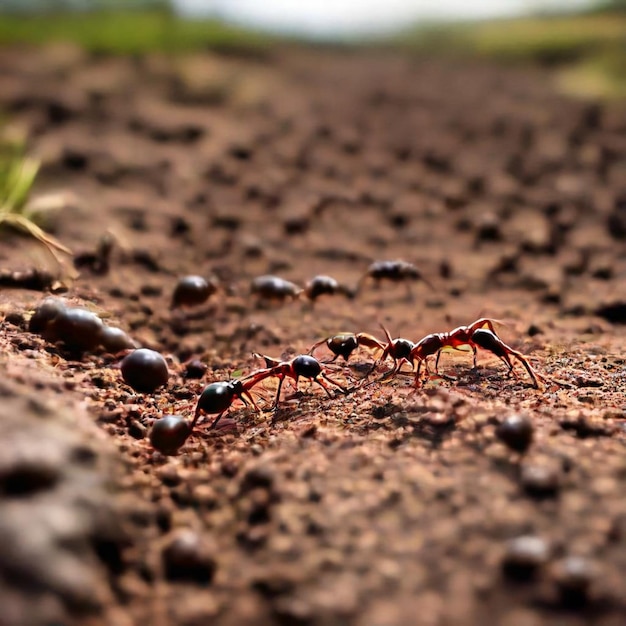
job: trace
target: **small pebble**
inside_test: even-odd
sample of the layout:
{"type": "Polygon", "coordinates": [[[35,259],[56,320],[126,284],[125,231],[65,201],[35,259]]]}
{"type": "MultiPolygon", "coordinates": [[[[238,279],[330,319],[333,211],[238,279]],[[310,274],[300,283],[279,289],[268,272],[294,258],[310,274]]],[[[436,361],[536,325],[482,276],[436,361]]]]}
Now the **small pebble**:
{"type": "Polygon", "coordinates": [[[545,498],[554,497],[558,494],[560,487],[560,474],[556,468],[545,465],[541,465],[537,464],[533,465],[529,465],[522,466],[521,475],[521,482],[522,486],[528,495],[537,498],[545,498]]]}
{"type": "Polygon", "coordinates": [[[171,308],[176,308],[182,306],[196,306],[202,304],[207,301],[209,297],[217,291],[218,285],[215,279],[208,280],[201,276],[193,275],[181,278],[178,282],[173,292],[171,308]]]}
{"type": "Polygon", "coordinates": [[[244,475],[240,487],[240,492],[244,493],[256,488],[271,489],[275,480],[275,473],[268,465],[260,465],[249,468],[244,475]]]}
{"type": "Polygon", "coordinates": [[[165,577],[169,580],[188,581],[200,584],[209,584],[213,578],[216,568],[216,564],[212,549],[202,536],[190,529],[179,529],[172,534],[162,551],[162,560],[165,572],[165,577]]]}
{"type": "Polygon", "coordinates": [[[590,588],[597,574],[595,563],[584,557],[571,555],[562,559],[555,563],[552,569],[552,575],[560,594],[562,603],[574,607],[578,607],[584,605],[587,601],[590,588]]]}
{"type": "Polygon", "coordinates": [[[513,539],[507,544],[506,551],[502,563],[503,574],[509,579],[521,582],[529,581],[535,577],[539,568],[545,564],[548,560],[550,551],[547,543],[539,537],[531,535],[525,535],[513,539]]]}
{"type": "Polygon", "coordinates": [[[162,355],[155,351],[144,348],[140,348],[127,355],[121,362],[121,370],[122,376],[125,382],[136,391],[141,392],[149,393],[166,384],[169,378],[169,374],[166,362],[162,355]]]}
{"type": "Polygon", "coordinates": [[[525,415],[515,414],[506,417],[499,425],[496,430],[497,437],[511,449],[522,454],[527,451],[532,442],[534,429],[530,418],[525,415]]]}
{"type": "Polygon", "coordinates": [[[149,437],[151,445],[160,452],[167,455],[176,454],[179,449],[185,443],[191,432],[188,421],[184,417],[177,415],[167,415],[155,421],[152,426],[149,437]]]}
{"type": "Polygon", "coordinates": [[[83,351],[90,351],[101,345],[103,332],[105,327],[100,317],[91,311],[76,307],[70,307],[59,312],[53,319],[48,322],[43,334],[44,338],[49,341],[62,341],[68,350],[83,351]]]}
{"type": "Polygon", "coordinates": [[[137,420],[132,420],[128,426],[128,431],[129,435],[135,439],[141,440],[146,437],[147,432],[147,428],[142,423],[137,420]]]}
{"type": "Polygon", "coordinates": [[[65,311],[66,307],[65,301],[60,298],[52,297],[46,297],[39,305],[32,316],[29,322],[29,331],[33,333],[42,334],[44,333],[49,323],[65,311]]]}
{"type": "Polygon", "coordinates": [[[201,379],[205,374],[207,370],[207,365],[199,360],[195,359],[190,361],[185,364],[184,377],[188,379],[201,379]]]}
{"type": "Polygon", "coordinates": [[[102,344],[106,351],[112,354],[116,354],[125,350],[137,348],[137,344],[121,329],[113,327],[105,327],[102,332],[102,344]]]}

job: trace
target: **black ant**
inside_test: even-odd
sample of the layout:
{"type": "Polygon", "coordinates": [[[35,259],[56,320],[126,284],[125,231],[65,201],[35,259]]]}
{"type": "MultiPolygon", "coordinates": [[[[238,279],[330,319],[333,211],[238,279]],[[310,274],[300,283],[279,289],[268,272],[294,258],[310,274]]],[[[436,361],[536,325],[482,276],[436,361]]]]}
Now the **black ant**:
{"type": "Polygon", "coordinates": [[[335,279],[329,276],[323,275],[317,275],[306,284],[303,294],[313,302],[319,297],[323,295],[343,295],[350,299],[354,298],[355,291],[346,286],[341,284],[335,279]]]}
{"type": "Polygon", "coordinates": [[[389,332],[382,324],[381,327],[387,339],[387,344],[383,346],[383,352],[374,364],[369,373],[373,372],[377,366],[383,363],[387,357],[391,357],[394,361],[394,366],[392,370],[384,375],[383,378],[387,378],[396,375],[404,363],[409,363],[413,368],[413,359],[412,355],[415,345],[412,341],[402,338],[392,338],[389,332]]]}
{"type": "Polygon", "coordinates": [[[358,282],[356,293],[359,293],[366,279],[373,279],[377,287],[382,280],[388,280],[392,282],[407,282],[407,294],[410,298],[412,294],[409,283],[417,281],[423,281],[428,287],[433,288],[431,283],[425,278],[420,270],[414,265],[402,260],[394,260],[392,261],[381,261],[373,262],[358,282]]]}
{"type": "Polygon", "coordinates": [[[219,381],[208,384],[198,398],[193,419],[189,422],[185,417],[178,415],[167,415],[155,421],[152,427],[149,438],[153,447],[164,454],[176,454],[191,435],[201,415],[217,415],[208,429],[214,429],[222,417],[230,407],[235,399],[239,398],[246,405],[251,405],[259,412],[261,412],[250,393],[250,389],[257,383],[246,378],[226,381],[219,381]]]}
{"type": "Polygon", "coordinates": [[[193,428],[202,414],[212,415],[217,414],[217,416],[211,424],[209,429],[214,429],[224,414],[230,407],[235,399],[239,398],[244,404],[253,406],[259,412],[261,412],[250,393],[250,390],[258,381],[246,378],[226,381],[213,382],[205,387],[198,399],[193,419],[190,425],[190,432],[193,428]]]}
{"type": "Polygon", "coordinates": [[[252,280],[250,289],[252,294],[257,296],[261,299],[266,300],[276,300],[283,301],[288,298],[295,299],[304,291],[299,286],[278,276],[272,275],[263,275],[257,277],[252,280]]]}
{"type": "Polygon", "coordinates": [[[334,362],[337,358],[341,357],[347,362],[353,352],[359,347],[365,347],[369,349],[382,350],[386,347],[382,342],[372,335],[365,333],[360,333],[356,334],[350,333],[342,333],[321,340],[317,342],[309,349],[308,354],[312,355],[317,348],[323,344],[335,355],[328,363],[334,362]]]}

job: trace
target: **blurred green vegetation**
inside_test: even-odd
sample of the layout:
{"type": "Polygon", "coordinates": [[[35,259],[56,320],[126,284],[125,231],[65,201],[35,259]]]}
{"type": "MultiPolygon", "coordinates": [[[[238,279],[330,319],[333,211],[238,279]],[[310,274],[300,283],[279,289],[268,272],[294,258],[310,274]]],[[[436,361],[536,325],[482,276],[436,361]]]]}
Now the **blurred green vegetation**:
{"type": "Polygon", "coordinates": [[[245,29],[227,25],[217,20],[185,20],[178,18],[165,8],[140,9],[129,11],[114,10],[116,0],[110,0],[112,8],[86,12],[47,12],[43,14],[3,14],[0,20],[0,45],[13,43],[36,44],[61,41],[76,43],[88,51],[118,54],[139,54],[156,51],[172,53],[186,52],[202,49],[233,50],[255,52],[267,48],[272,40],[270,37],[245,29]]]}
{"type": "Polygon", "coordinates": [[[395,39],[395,43],[418,53],[495,59],[503,62],[540,64],[554,69],[563,88],[569,92],[598,97],[626,97],[626,2],[619,0],[620,10],[614,8],[610,11],[596,9],[585,14],[562,16],[544,16],[463,24],[440,25],[406,31],[395,39]]]}
{"type": "Polygon", "coordinates": [[[0,230],[8,229],[26,234],[34,238],[44,245],[57,262],[62,266],[63,260],[59,253],[70,254],[72,252],[51,235],[45,232],[38,223],[44,212],[57,209],[61,206],[60,198],[50,195],[37,204],[31,200],[31,191],[39,171],[39,161],[27,155],[24,138],[8,132],[6,127],[0,126],[0,230]]]}
{"type": "MultiPolygon", "coordinates": [[[[557,72],[557,78],[565,90],[583,95],[605,97],[626,96],[626,0],[599,0],[592,10],[576,15],[540,16],[517,19],[429,26],[419,25],[400,34],[385,43],[429,55],[457,55],[489,58],[511,63],[533,63],[551,67],[557,72]]],[[[232,26],[213,19],[184,20],[171,12],[169,0],[81,0],[85,6],[98,6],[97,10],[74,12],[66,10],[75,0],[44,0],[45,12],[6,12],[0,18],[0,45],[11,43],[40,44],[52,41],[74,42],[89,51],[119,54],[141,54],[155,51],[177,53],[206,49],[260,54],[280,38],[232,26]]],[[[38,0],[3,0],[5,9],[11,1],[19,8],[36,6],[38,0]]]]}

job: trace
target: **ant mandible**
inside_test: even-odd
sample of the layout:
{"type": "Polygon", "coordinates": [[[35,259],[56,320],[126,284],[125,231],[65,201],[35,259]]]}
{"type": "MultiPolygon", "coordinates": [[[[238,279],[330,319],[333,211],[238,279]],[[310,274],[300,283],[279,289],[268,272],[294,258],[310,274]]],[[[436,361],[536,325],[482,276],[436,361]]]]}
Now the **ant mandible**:
{"type": "Polygon", "coordinates": [[[427,358],[436,354],[435,373],[438,373],[438,365],[440,356],[443,349],[450,348],[458,350],[462,345],[469,345],[473,352],[473,366],[477,367],[477,347],[489,350],[506,363],[512,373],[514,368],[509,357],[513,356],[523,364],[533,381],[536,387],[540,387],[538,381],[545,379],[537,374],[523,355],[506,344],[497,336],[494,326],[499,321],[487,318],[481,318],[467,326],[461,326],[449,332],[429,334],[414,345],[410,357],[413,362],[418,361],[418,366],[415,375],[415,386],[418,386],[422,362],[424,362],[428,374],[429,372],[427,358]]]}
{"type": "Polygon", "coordinates": [[[311,380],[323,388],[327,395],[332,398],[330,391],[322,381],[326,381],[338,388],[344,393],[348,393],[348,389],[328,376],[324,370],[324,365],[311,355],[303,354],[297,356],[288,361],[281,361],[265,355],[254,353],[253,356],[264,360],[267,367],[250,375],[249,386],[254,385],[269,377],[278,377],[279,382],[273,407],[277,411],[283,380],[288,377],[295,381],[296,389],[299,378],[305,378],[311,380]]]}

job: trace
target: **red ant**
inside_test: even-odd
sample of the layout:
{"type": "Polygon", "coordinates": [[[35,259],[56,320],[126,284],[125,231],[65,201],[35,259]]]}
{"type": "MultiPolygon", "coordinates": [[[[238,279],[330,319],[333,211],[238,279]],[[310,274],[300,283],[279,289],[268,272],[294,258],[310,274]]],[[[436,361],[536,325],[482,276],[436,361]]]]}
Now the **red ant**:
{"type": "Polygon", "coordinates": [[[535,372],[527,360],[523,355],[506,344],[496,335],[494,324],[499,321],[486,318],[481,318],[467,326],[461,326],[449,332],[443,333],[434,333],[426,336],[417,343],[411,351],[410,358],[412,362],[419,361],[415,377],[415,385],[418,387],[422,361],[424,361],[428,372],[427,358],[436,354],[435,373],[438,373],[438,364],[442,350],[446,348],[459,349],[464,345],[469,345],[473,352],[473,365],[477,367],[477,347],[489,350],[506,363],[509,368],[509,372],[513,373],[513,365],[510,359],[511,355],[522,363],[533,380],[535,387],[539,387],[539,381],[546,380],[535,372]]]}
{"type": "Polygon", "coordinates": [[[413,367],[414,358],[412,354],[416,344],[409,340],[402,338],[398,338],[392,339],[388,330],[381,323],[381,327],[387,339],[387,344],[382,346],[384,350],[370,371],[370,373],[374,371],[378,365],[382,364],[389,355],[394,361],[394,366],[392,370],[384,375],[384,379],[390,377],[398,373],[403,363],[409,363],[413,367]]]}
{"type": "Polygon", "coordinates": [[[333,397],[323,381],[327,381],[345,393],[349,390],[328,376],[324,371],[324,366],[316,359],[310,355],[301,354],[288,361],[283,361],[267,356],[254,353],[255,357],[261,358],[265,361],[266,367],[250,375],[249,387],[250,387],[269,377],[278,377],[279,381],[273,408],[277,410],[282,385],[285,378],[290,378],[295,381],[296,389],[299,378],[309,379],[321,386],[329,397],[333,397]]]}
{"type": "Polygon", "coordinates": [[[309,349],[308,354],[312,355],[317,348],[325,343],[327,347],[335,356],[326,363],[331,363],[341,356],[346,362],[355,350],[361,346],[369,349],[384,350],[385,345],[372,335],[365,333],[360,333],[356,334],[350,333],[341,333],[321,340],[317,342],[309,349]]]}

